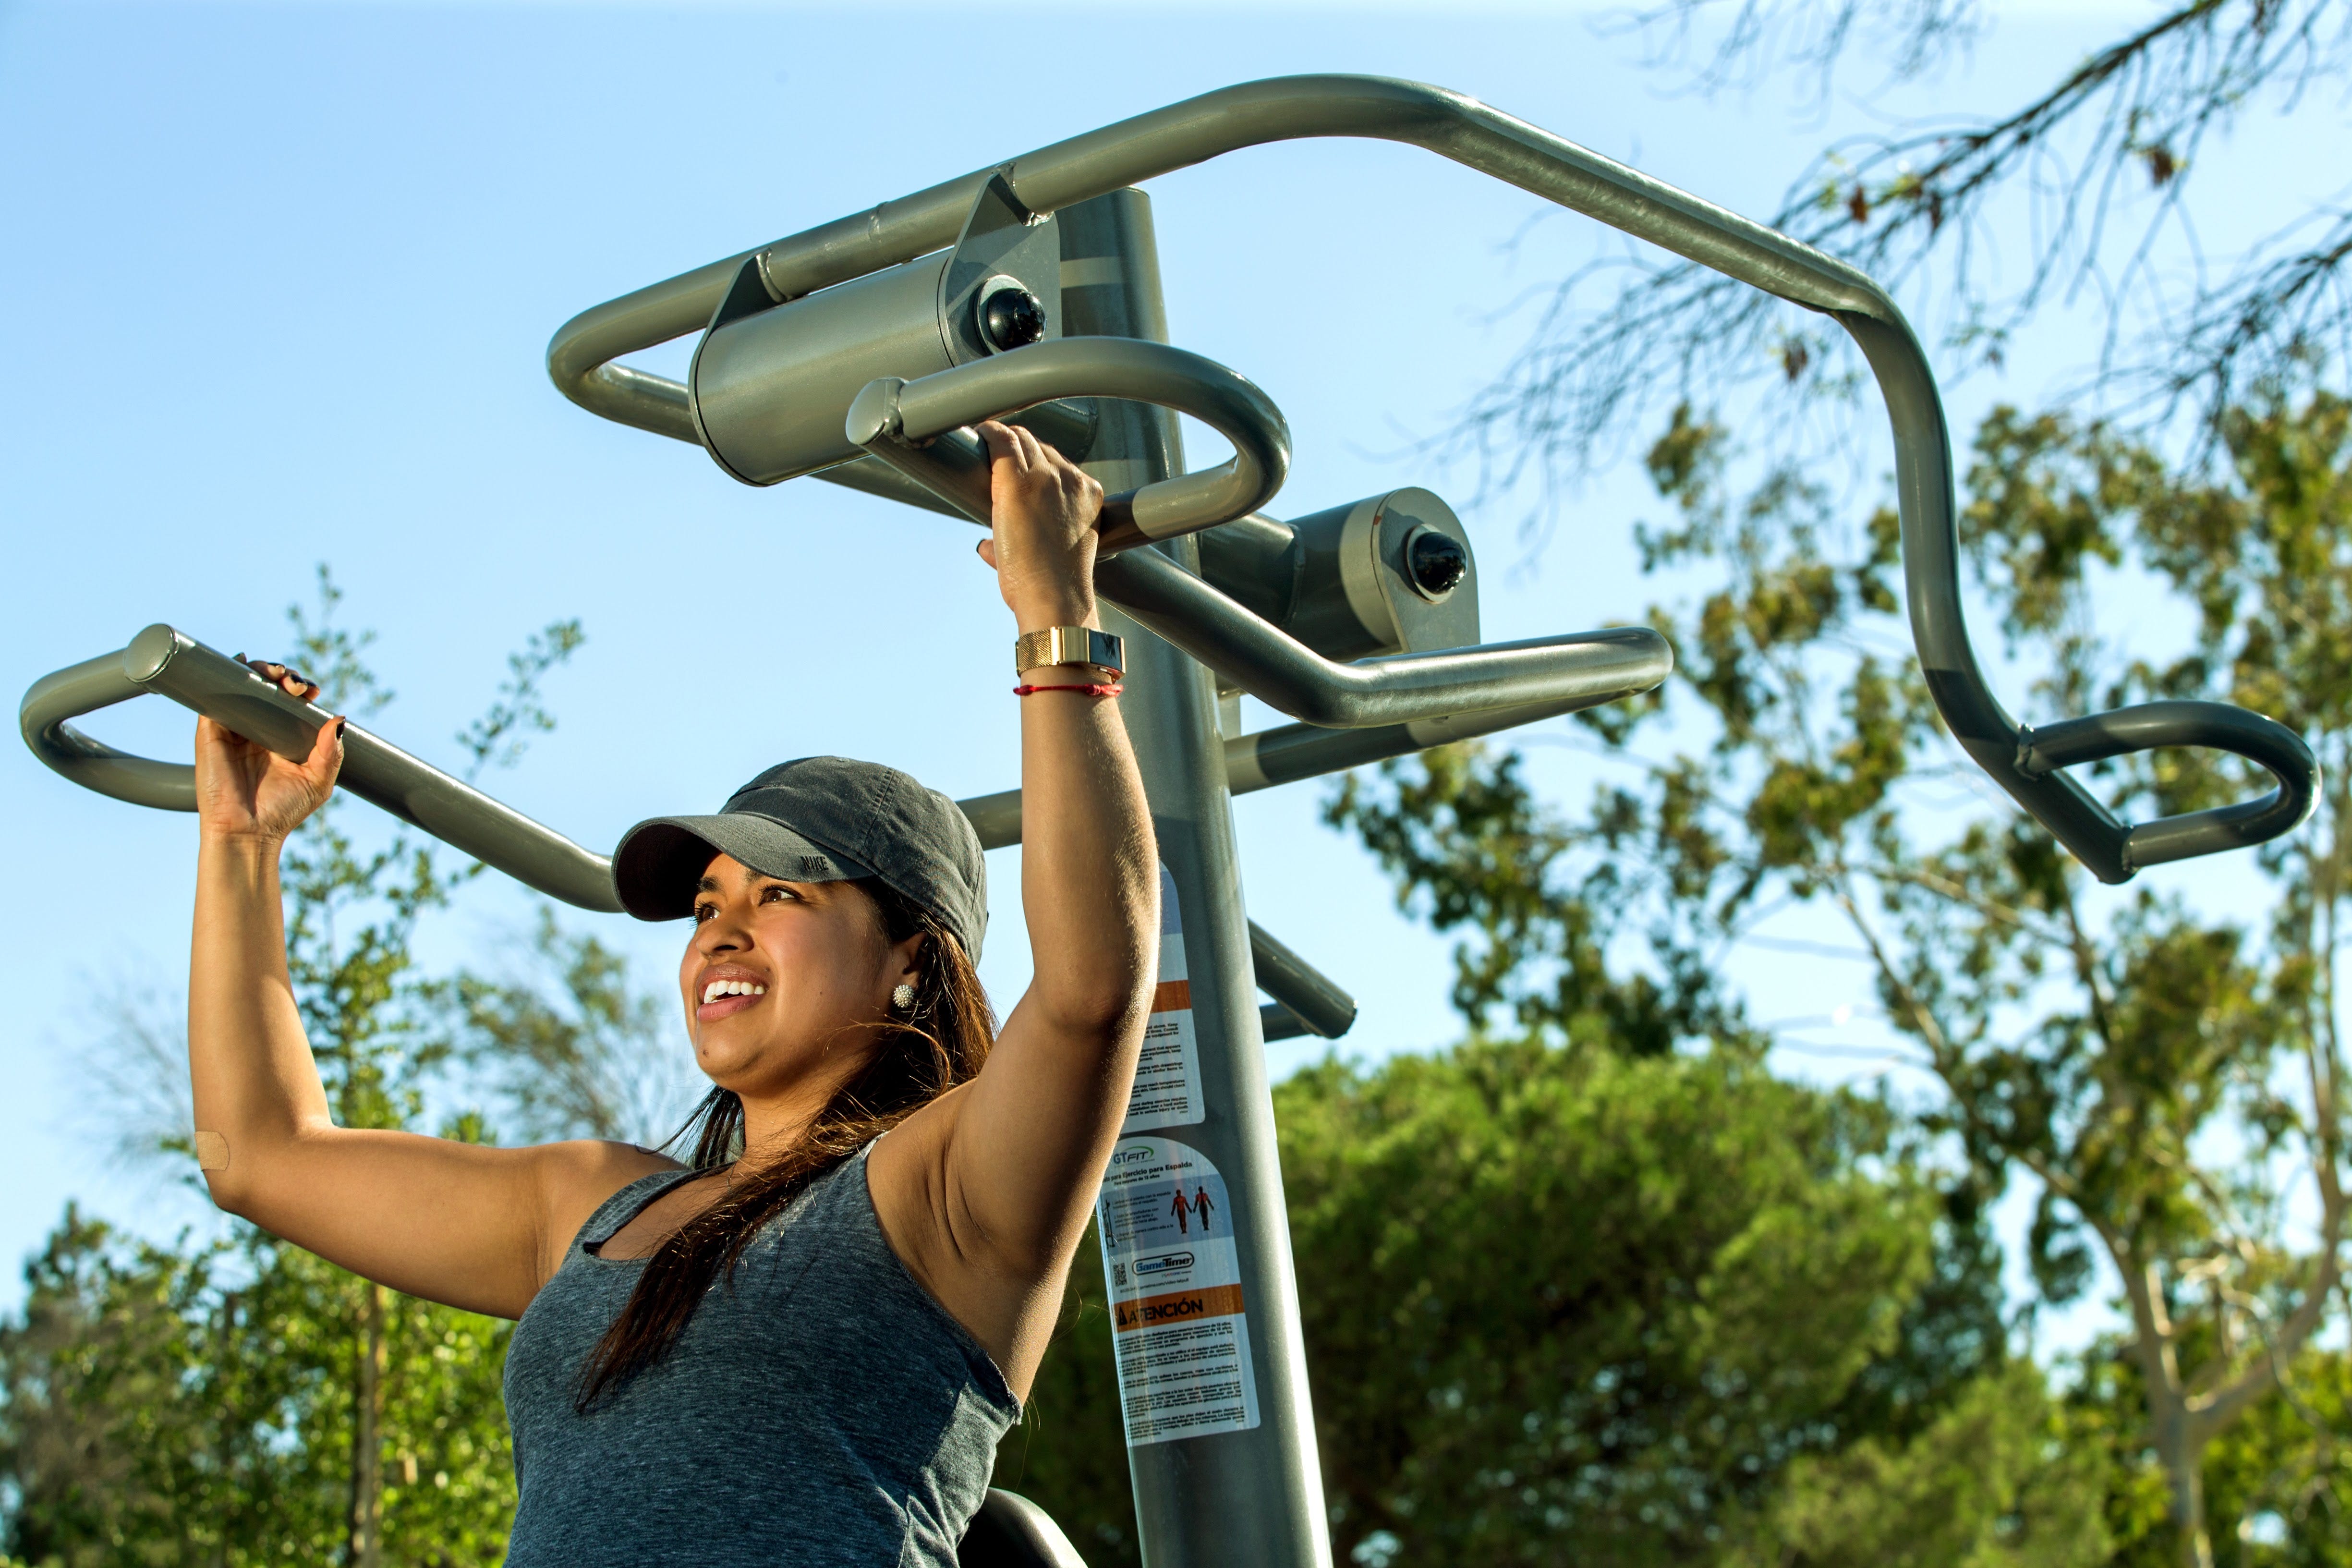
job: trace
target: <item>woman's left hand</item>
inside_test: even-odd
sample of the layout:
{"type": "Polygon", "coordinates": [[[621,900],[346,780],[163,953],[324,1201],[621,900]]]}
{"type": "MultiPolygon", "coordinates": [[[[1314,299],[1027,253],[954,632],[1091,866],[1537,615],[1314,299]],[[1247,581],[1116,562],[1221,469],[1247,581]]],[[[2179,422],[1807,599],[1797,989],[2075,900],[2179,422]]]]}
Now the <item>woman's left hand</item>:
{"type": "Polygon", "coordinates": [[[1099,483],[1027,429],[989,420],[977,426],[992,456],[992,536],[978,546],[980,556],[996,570],[1003,596],[1024,631],[1091,624],[1096,611],[1092,577],[1098,535],[1096,529],[1105,494],[1099,483]]]}

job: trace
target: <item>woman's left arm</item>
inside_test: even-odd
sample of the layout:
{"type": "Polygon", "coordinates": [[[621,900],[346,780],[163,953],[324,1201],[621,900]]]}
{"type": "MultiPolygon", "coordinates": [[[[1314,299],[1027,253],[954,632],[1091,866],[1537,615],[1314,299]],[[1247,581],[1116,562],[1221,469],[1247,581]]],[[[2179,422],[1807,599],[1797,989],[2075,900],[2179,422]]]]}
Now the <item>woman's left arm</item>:
{"type": "MultiPolygon", "coordinates": [[[[977,1078],[919,1112],[875,1151],[873,1179],[911,1201],[884,1205],[895,1247],[1024,1386],[1053,1322],[1063,1271],[1079,1239],[1126,1110],[1157,968],[1159,873],[1151,819],[1115,698],[1043,689],[1018,700],[1023,761],[1023,902],[1034,953],[1034,976],[977,1078]]],[[[1101,487],[1026,430],[983,425],[993,459],[992,539],[982,546],[1020,632],[1098,624],[1091,580],[1101,487]]],[[[1022,670],[1021,684],[1040,687],[1097,685],[1107,679],[1085,665],[1022,670]]]]}

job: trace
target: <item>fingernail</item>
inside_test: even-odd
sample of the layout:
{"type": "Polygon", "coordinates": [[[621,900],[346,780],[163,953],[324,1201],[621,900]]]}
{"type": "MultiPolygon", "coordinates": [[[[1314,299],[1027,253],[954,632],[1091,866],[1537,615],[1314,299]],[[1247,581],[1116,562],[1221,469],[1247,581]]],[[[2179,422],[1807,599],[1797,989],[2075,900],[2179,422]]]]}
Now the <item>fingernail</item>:
{"type": "Polygon", "coordinates": [[[335,722],[335,730],[337,737],[341,739],[347,727],[347,719],[338,718],[335,722]]]}

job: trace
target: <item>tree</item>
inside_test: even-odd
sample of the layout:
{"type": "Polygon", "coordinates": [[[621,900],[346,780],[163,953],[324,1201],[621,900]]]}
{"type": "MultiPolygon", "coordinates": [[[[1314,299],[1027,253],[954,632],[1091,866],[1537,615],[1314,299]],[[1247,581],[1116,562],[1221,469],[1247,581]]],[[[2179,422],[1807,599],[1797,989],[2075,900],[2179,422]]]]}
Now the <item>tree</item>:
{"type": "Polygon", "coordinates": [[[372,1429],[383,1450],[370,1523],[376,1551],[393,1562],[454,1564],[498,1562],[512,1505],[510,1459],[497,1384],[508,1326],[394,1295],[370,1321],[358,1281],[246,1226],[217,1243],[172,1247],[131,1241],[73,1212],[29,1268],[23,1317],[0,1330],[0,1461],[13,1490],[7,1547],[30,1563],[258,1564],[352,1558],[354,1505],[352,1468],[361,1397],[377,1400],[372,1429]],[[354,1374],[372,1336],[383,1358],[371,1380],[354,1374]]]}
{"type": "MultiPolygon", "coordinates": [[[[1684,409],[1649,456],[1653,479],[1681,512],[1675,526],[1642,534],[1648,566],[1718,574],[1687,614],[1653,613],[1682,656],[1669,695],[1585,722],[1603,754],[1633,769],[1576,817],[1545,825],[1547,853],[1610,882],[1622,931],[1650,930],[1669,976],[1697,960],[1708,973],[1777,906],[1815,906],[1845,924],[1892,1025],[1942,1090],[1923,1124],[1953,1139],[1990,1187],[2018,1171],[2041,1188],[2030,1256],[2042,1300],[2063,1303],[2087,1289],[2102,1257],[2123,1291],[2143,1447],[2161,1469],[2172,1549],[2185,1563],[2211,1562],[2207,1470],[2216,1443],[2270,1400],[2288,1405],[2338,1287],[2344,1142],[2336,970],[2352,800],[2344,784],[2352,692],[2352,484],[2345,477],[2352,410],[2333,395],[2273,393],[2221,421],[2230,468],[2214,479],[2174,472],[2149,449],[2105,427],[1997,410],[1978,432],[1962,535],[1974,572],[2043,709],[2064,714],[2148,697],[2211,695],[2268,710],[2315,741],[2329,781],[2316,821],[2254,858],[2270,906],[2258,924],[2221,917],[2176,894],[2098,890],[2037,825],[2009,809],[1954,816],[1949,781],[1972,776],[1944,736],[1904,645],[1893,584],[1896,526],[1886,511],[1842,527],[1826,495],[1780,467],[1742,498],[1728,494],[1727,435],[1684,409]],[[2168,592],[2194,625],[2188,647],[2168,658],[2118,641],[2110,605],[2168,592]],[[2314,1223],[2305,1245],[2288,1216],[2298,1190],[2314,1223]]],[[[2231,759],[2168,752],[2129,758],[2094,775],[2127,817],[2194,809],[2260,789],[2231,759]]],[[[1507,757],[1392,770],[1413,791],[1439,862],[1484,851],[1453,808],[1511,781],[1507,757]]],[[[1476,926],[1491,948],[1517,941],[1513,926],[1486,918],[1476,926]]],[[[2284,1507],[2257,1494],[2233,1509],[2284,1507]]]]}
{"type": "Polygon", "coordinates": [[[1279,1102],[1308,1346],[1339,1547],[1367,1561],[1425,1563],[1580,1560],[1628,1563],[1697,1561],[1745,1530],[1798,1457],[1845,1445],[1841,1407],[1866,1366],[1895,1349],[1903,1314],[1928,1269],[1932,1195],[1899,1162],[1889,1179],[1866,1168],[1889,1154],[1886,1122],[1864,1103],[1778,1083],[1737,1052],[1631,1060],[1600,1049],[1476,1042],[1436,1058],[1400,1058],[1370,1076],[1331,1062],[1285,1083],[1279,1102]]]}
{"type": "Polygon", "coordinates": [[[2022,1359],[1967,1384],[1933,1422],[1903,1442],[1868,1435],[1838,1453],[1801,1456],[1753,1536],[1732,1560],[1747,1564],[1868,1563],[1892,1568],[1964,1563],[1969,1568],[2045,1568],[2105,1562],[2110,1543],[2099,1507],[2107,1456],[2088,1445],[2052,1405],[2038,1370],[2022,1359]]]}
{"type": "Polygon", "coordinates": [[[455,1028],[454,1044],[473,1088],[498,1106],[500,1134],[528,1142],[589,1137],[654,1143],[680,1125],[705,1088],[671,1038],[677,1003],[672,995],[635,990],[624,957],[592,936],[566,932],[551,908],[541,906],[526,973],[496,978],[464,971],[438,987],[436,998],[455,1028]]]}
{"type": "MultiPolygon", "coordinates": [[[[1686,942],[1662,930],[1658,973],[1609,962],[1625,868],[1598,859],[1562,878],[1577,833],[1546,813],[1513,762],[1461,749],[1341,786],[1330,814],[1370,843],[1409,901],[1443,927],[1481,933],[1457,953],[1455,998],[1473,1037],[1435,1057],[1398,1056],[1373,1071],[1330,1060],[1277,1086],[1276,1110],[1335,1543],[1359,1563],[1556,1560],[1569,1547],[1596,1562],[1841,1563],[1845,1545],[1902,1534],[1904,1510],[1934,1498],[1963,1551],[1924,1562],[2089,1563],[2100,1560],[2101,1449],[2049,1466],[2047,1446],[2063,1425],[2031,1363],[2010,1363],[1976,1173],[1937,1184],[1882,1104],[1779,1081],[1760,1067],[1761,1044],[1686,942]],[[1842,1483],[1867,1465],[1903,1482],[1877,1511],[1855,1507],[1842,1483]]],[[[1035,1427],[1000,1452],[999,1482],[1032,1494],[1108,1560],[1135,1561],[1099,1279],[1091,1252],[1074,1269],[1066,1323],[1031,1397],[1035,1427]]]]}
{"type": "MultiPolygon", "coordinates": [[[[2007,1360],[1995,1278],[1972,1213],[1933,1187],[1896,1140],[1899,1125],[1877,1102],[1775,1080],[1747,1050],[1628,1057],[1591,1043],[1475,1040],[1435,1056],[1401,1056],[1370,1070],[1330,1060],[1278,1086],[1277,1111],[1327,1490],[1339,1559],[1370,1565],[1538,1561],[1832,1563],[1856,1561],[1860,1543],[1918,1536],[1922,1500],[1937,1509],[1949,1551],[1915,1556],[1918,1563],[2084,1564],[2103,1561],[2104,1446],[2088,1441],[2051,1456],[2073,1434],[2031,1363],[2007,1360]]],[[[1000,1450],[996,1480],[1044,1504],[1098,1564],[1137,1562],[1100,1273],[1089,1253],[1074,1268],[1066,1320],[1033,1389],[1027,1418],[1000,1450]]]]}

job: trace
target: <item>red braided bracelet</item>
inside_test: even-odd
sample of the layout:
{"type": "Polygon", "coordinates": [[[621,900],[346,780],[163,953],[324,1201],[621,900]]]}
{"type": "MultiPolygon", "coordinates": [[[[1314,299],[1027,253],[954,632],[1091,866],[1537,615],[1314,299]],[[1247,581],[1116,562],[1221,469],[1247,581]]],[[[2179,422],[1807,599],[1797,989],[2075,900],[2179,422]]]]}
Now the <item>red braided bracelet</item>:
{"type": "Polygon", "coordinates": [[[1034,685],[1020,685],[1013,689],[1014,695],[1024,698],[1034,693],[1050,691],[1075,691],[1096,697],[1117,697],[1123,693],[1123,686],[1119,684],[1075,684],[1034,685]]]}

